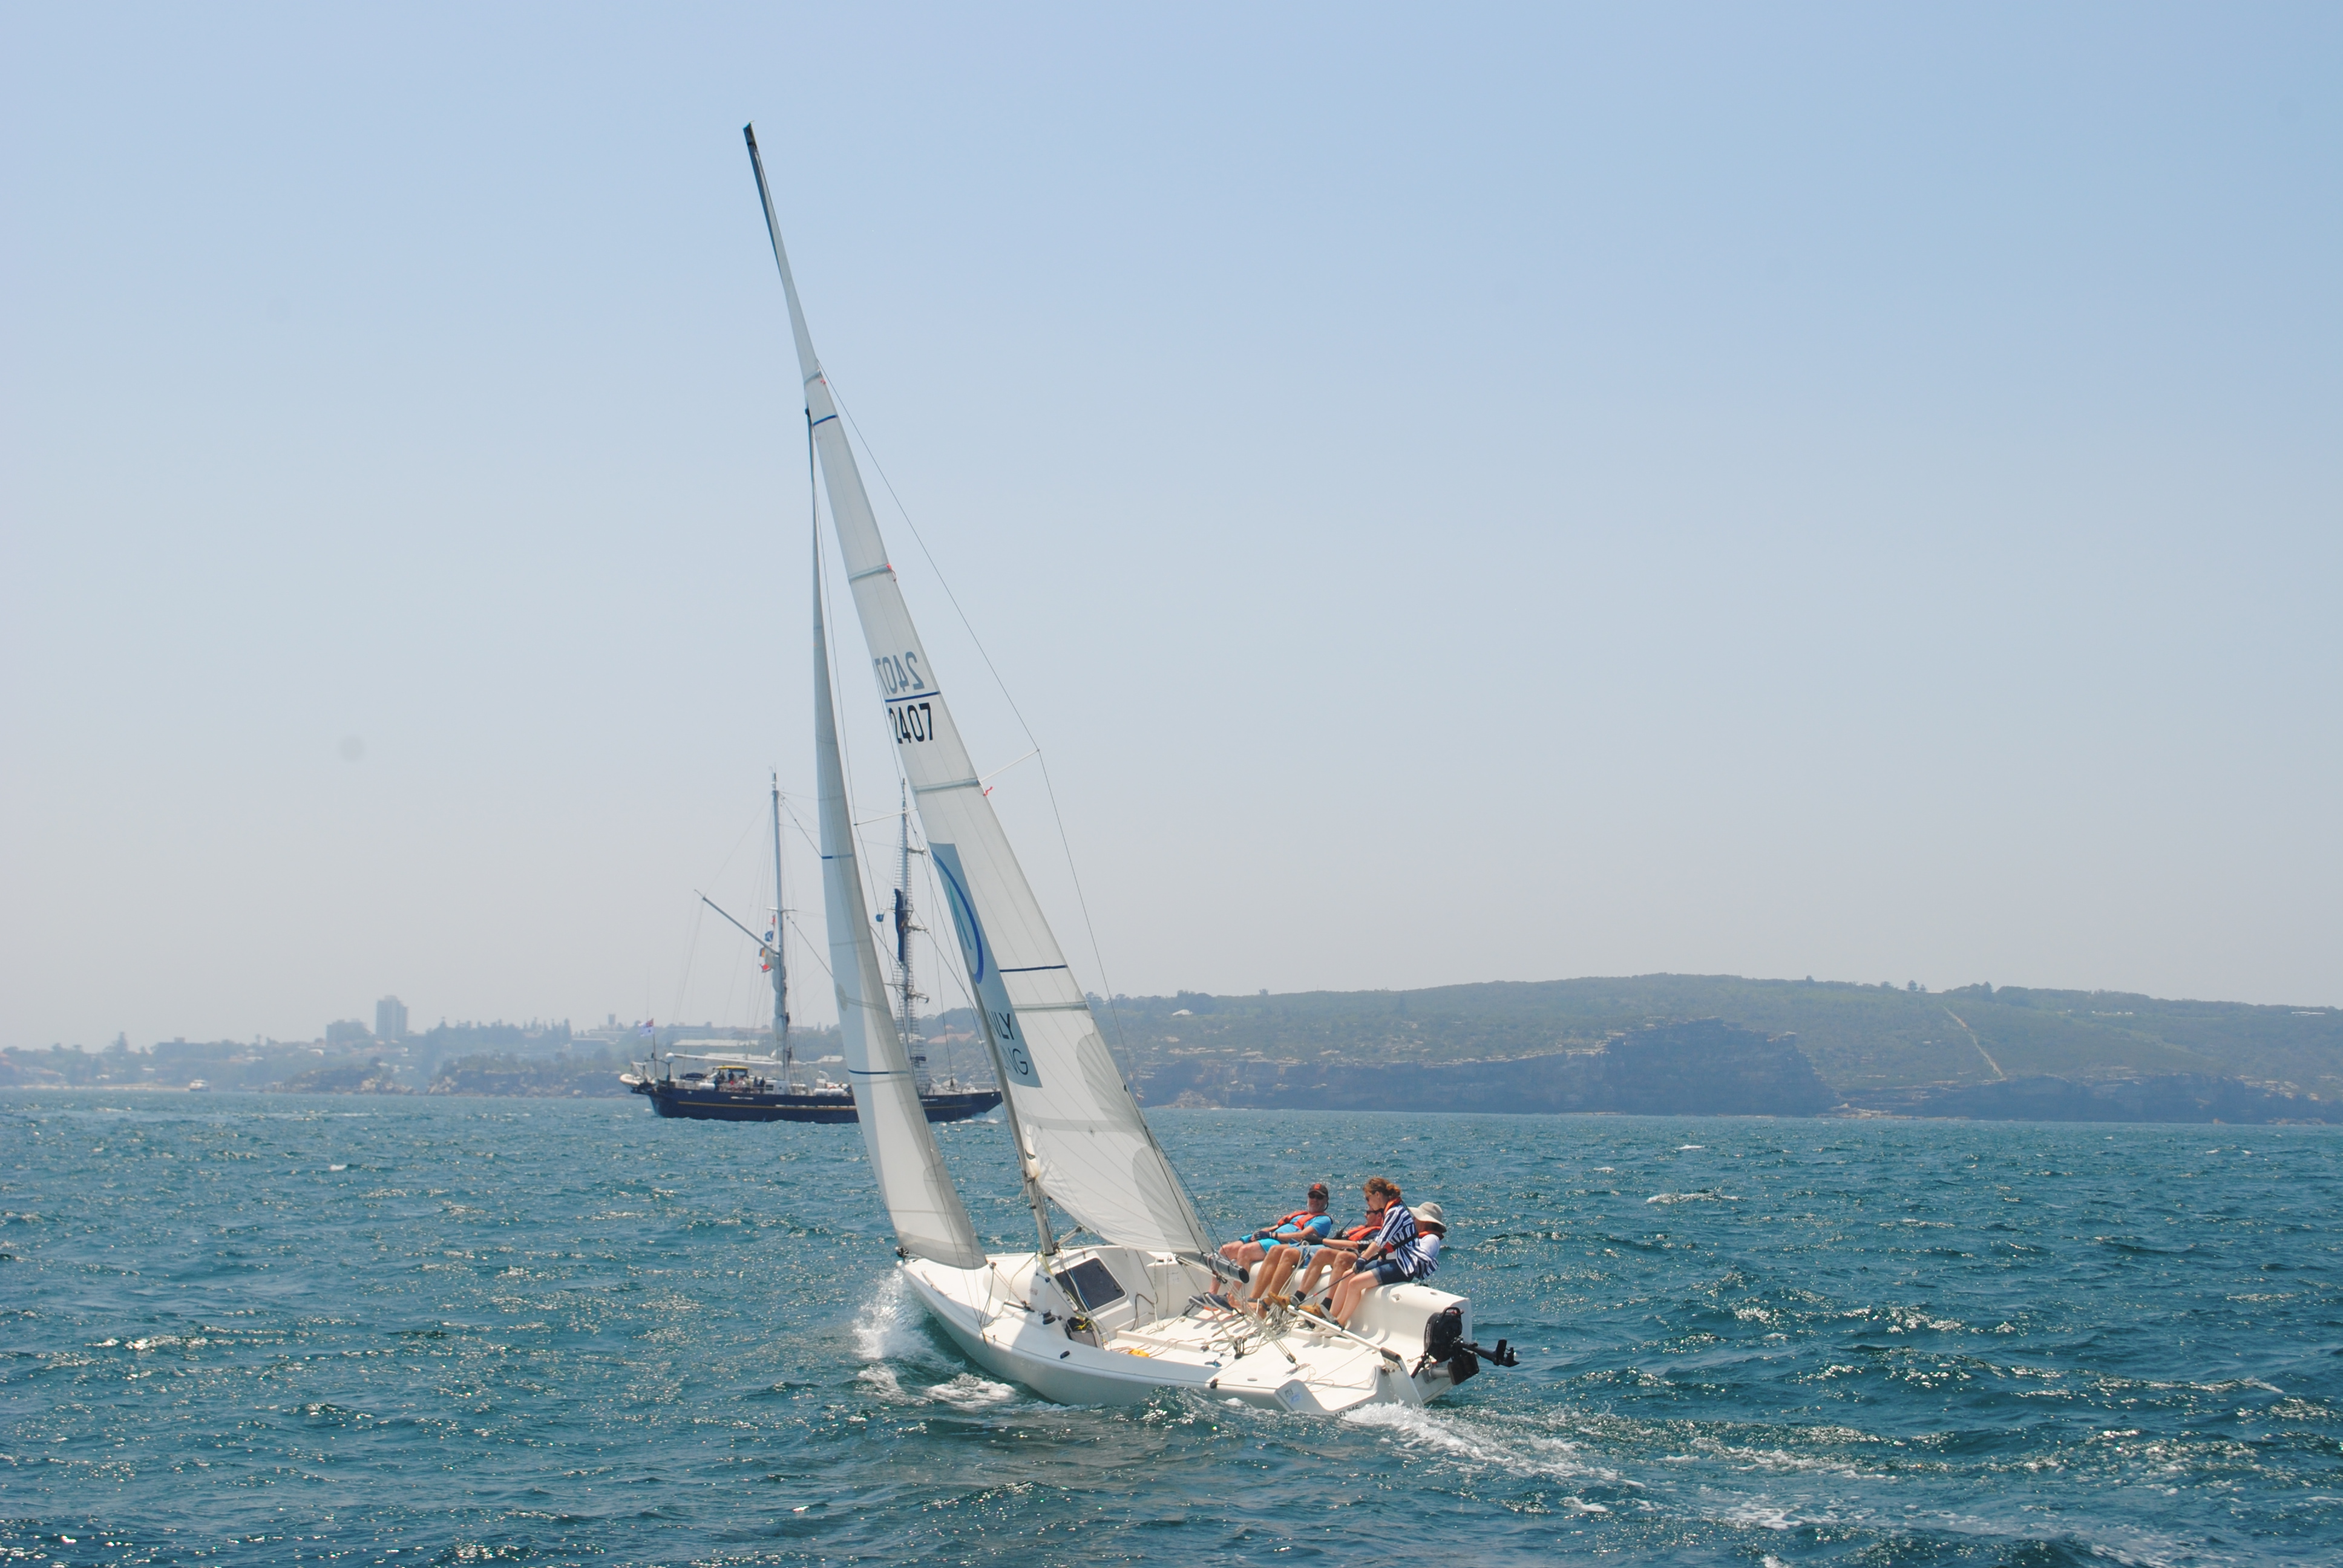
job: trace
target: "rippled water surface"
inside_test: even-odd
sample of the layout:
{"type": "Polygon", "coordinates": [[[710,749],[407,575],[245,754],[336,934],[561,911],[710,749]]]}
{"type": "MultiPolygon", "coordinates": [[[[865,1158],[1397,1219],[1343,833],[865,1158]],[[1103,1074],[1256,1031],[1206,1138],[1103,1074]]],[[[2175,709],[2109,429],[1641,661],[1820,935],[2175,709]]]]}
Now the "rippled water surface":
{"type": "MultiPolygon", "coordinates": [[[[1317,1421],[1171,1397],[1134,1410],[1056,1408],[975,1372],[904,1301],[853,1128],[659,1121],[639,1103],[15,1092],[0,1097],[0,1559],[45,1563],[1338,1562],[1808,1563],[2331,1563],[2343,1559],[2343,1135],[2325,1130],[1159,1112],[1153,1120],[1212,1220],[1231,1231],[1275,1215],[1315,1176],[1349,1190],[1377,1171],[1443,1202],[1454,1226],[1440,1283],[1473,1295],[1481,1338],[1524,1345],[1519,1370],[1488,1372],[1433,1409],[1317,1421]]],[[[1028,1245],[998,1126],[940,1129],[981,1230],[1028,1245]]]]}

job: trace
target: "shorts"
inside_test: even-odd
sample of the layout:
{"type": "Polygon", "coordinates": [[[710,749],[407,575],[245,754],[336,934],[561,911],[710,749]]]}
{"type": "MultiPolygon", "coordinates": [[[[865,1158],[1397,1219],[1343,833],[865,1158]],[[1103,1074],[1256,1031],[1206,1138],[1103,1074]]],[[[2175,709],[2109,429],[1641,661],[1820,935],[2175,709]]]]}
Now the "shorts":
{"type": "Polygon", "coordinates": [[[1413,1276],[1407,1265],[1393,1260],[1385,1259],[1372,1266],[1377,1285],[1388,1285],[1404,1282],[1413,1276]]]}

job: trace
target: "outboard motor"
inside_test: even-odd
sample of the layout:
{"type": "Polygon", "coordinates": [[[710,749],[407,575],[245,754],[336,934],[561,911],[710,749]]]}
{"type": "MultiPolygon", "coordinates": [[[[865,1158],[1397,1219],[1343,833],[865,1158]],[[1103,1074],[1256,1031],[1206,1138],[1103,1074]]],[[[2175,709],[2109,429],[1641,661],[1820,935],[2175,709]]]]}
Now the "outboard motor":
{"type": "Polygon", "coordinates": [[[1482,1357],[1501,1367],[1514,1367],[1519,1362],[1505,1340],[1501,1338],[1493,1351],[1464,1340],[1462,1306],[1452,1305],[1426,1319],[1423,1339],[1423,1353],[1413,1370],[1416,1376],[1433,1364],[1445,1364],[1454,1383],[1460,1383],[1479,1373],[1482,1357]]]}

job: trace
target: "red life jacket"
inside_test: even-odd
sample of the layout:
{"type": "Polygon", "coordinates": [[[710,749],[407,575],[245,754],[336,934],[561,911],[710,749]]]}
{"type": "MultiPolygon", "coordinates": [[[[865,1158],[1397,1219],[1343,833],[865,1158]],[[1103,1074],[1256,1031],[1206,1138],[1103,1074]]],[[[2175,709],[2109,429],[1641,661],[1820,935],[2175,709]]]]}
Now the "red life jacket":
{"type": "Polygon", "coordinates": [[[1370,1222],[1353,1227],[1343,1232],[1342,1239],[1345,1241],[1364,1241],[1377,1234],[1381,1228],[1379,1222],[1370,1222]]]}

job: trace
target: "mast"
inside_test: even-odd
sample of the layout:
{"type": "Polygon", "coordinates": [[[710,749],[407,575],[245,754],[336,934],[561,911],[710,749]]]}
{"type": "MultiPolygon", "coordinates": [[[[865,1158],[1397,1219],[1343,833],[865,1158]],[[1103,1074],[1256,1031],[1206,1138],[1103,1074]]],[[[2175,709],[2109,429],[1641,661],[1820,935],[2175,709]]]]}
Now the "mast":
{"type": "Polygon", "coordinates": [[[928,1060],[916,1024],[916,1003],[926,996],[915,989],[910,937],[912,931],[925,930],[913,922],[911,858],[916,852],[910,842],[909,782],[899,780],[900,791],[899,831],[899,881],[894,893],[894,905],[900,1028],[922,1095],[930,1090],[928,1060]]]}
{"type": "Polygon", "coordinates": [[[771,799],[774,867],[774,906],[772,931],[768,939],[768,962],[773,978],[774,996],[773,1035],[781,1062],[784,1087],[793,1087],[793,1058],[788,1007],[788,983],[782,941],[784,914],[782,889],[782,842],[779,792],[777,771],[772,776],[771,799]]]}

